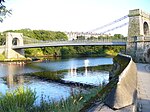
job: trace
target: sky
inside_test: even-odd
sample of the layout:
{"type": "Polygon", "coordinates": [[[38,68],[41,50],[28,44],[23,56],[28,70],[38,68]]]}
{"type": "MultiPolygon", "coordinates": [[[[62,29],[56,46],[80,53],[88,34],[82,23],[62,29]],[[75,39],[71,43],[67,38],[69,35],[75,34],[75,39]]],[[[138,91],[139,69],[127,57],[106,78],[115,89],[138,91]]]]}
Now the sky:
{"type": "MultiPolygon", "coordinates": [[[[149,13],[150,13],[150,0],[5,0],[6,2],[5,4],[7,8],[12,10],[12,15],[4,19],[3,23],[0,23],[0,32],[8,30],[13,30],[29,28],[33,30],[43,30],[58,31],[87,32],[99,27],[100,27],[113,21],[126,15],[128,15],[129,11],[129,10],[136,9],[141,9],[149,13]]],[[[108,33],[113,34],[122,34],[126,36],[128,30],[128,26],[126,26],[108,33]]],[[[96,33],[100,33],[104,31],[112,28],[120,24],[122,24],[128,22],[128,18],[110,27],[96,31],[94,32],[96,33]]]]}

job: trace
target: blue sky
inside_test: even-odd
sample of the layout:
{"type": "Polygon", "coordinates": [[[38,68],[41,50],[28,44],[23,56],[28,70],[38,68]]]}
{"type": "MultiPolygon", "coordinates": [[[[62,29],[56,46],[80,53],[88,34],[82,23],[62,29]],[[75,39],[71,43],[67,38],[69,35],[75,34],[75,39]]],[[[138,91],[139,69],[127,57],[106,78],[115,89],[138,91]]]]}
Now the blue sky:
{"type": "MultiPolygon", "coordinates": [[[[150,6],[147,6],[150,4],[150,0],[6,0],[6,6],[10,9],[12,9],[12,14],[11,16],[6,18],[3,23],[0,23],[0,31],[11,30],[27,28],[34,29],[40,29],[56,31],[73,31],[86,32],[106,24],[111,22],[119,18],[128,14],[129,10],[136,9],[138,8],[150,13],[150,6]]],[[[113,34],[116,33],[120,33],[126,35],[127,35],[127,26],[109,33],[113,34]]],[[[128,22],[128,19],[125,20],[121,22],[123,23],[128,22]]],[[[102,32],[102,30],[98,30],[100,31],[95,31],[98,33],[102,32]]],[[[111,29],[110,27],[106,29],[102,29],[104,30],[111,29]]]]}

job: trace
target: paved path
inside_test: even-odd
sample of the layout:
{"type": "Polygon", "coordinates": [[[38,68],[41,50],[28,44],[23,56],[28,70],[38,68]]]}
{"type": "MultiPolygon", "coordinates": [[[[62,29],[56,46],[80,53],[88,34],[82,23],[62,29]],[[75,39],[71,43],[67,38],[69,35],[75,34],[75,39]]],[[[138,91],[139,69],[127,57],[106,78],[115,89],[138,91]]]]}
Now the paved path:
{"type": "Polygon", "coordinates": [[[138,73],[137,75],[138,81],[137,87],[138,91],[138,104],[139,104],[138,106],[139,110],[137,111],[142,112],[150,112],[150,64],[142,64],[138,63],[137,65],[138,73]]]}

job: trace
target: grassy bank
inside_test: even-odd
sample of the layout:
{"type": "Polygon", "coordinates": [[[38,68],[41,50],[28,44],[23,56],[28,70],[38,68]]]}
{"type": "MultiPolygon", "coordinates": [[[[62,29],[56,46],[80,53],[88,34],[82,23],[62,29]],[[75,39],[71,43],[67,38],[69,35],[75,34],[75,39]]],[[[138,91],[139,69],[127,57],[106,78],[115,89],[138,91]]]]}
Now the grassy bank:
{"type": "Polygon", "coordinates": [[[0,112],[28,112],[35,106],[33,105],[36,99],[36,93],[31,91],[30,89],[20,88],[16,89],[15,91],[11,92],[7,92],[6,95],[2,95],[1,93],[0,98],[0,112]]]}
{"type": "Polygon", "coordinates": [[[82,91],[79,93],[71,93],[71,96],[65,100],[66,99],[62,99],[58,102],[51,101],[47,102],[46,101],[43,96],[42,100],[41,98],[41,102],[39,106],[35,105],[34,104],[36,100],[36,93],[30,90],[31,89],[19,88],[17,89],[13,92],[7,92],[6,95],[0,95],[0,112],[79,112],[81,108],[83,108],[85,104],[86,101],[87,103],[90,98],[95,96],[101,89],[101,87],[97,87],[90,90],[86,93],[82,92],[82,91]]]}

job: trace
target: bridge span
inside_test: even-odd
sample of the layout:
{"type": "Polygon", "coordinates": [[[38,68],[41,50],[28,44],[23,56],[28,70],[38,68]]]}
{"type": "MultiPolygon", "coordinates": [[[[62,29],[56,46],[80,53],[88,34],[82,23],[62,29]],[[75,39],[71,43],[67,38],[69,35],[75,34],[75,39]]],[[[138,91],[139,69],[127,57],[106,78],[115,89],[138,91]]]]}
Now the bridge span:
{"type": "Polygon", "coordinates": [[[83,40],[67,41],[44,41],[40,43],[26,44],[20,46],[14,45],[13,44],[12,49],[19,49],[34,48],[49,47],[54,47],[69,46],[126,46],[126,41],[124,40],[107,40],[109,39],[105,40],[106,39],[102,40],[95,40],[97,41],[91,40],[83,40]]]}
{"type": "Polygon", "coordinates": [[[107,38],[97,39],[87,40],[89,39],[83,40],[74,40],[68,41],[70,40],[64,41],[48,41],[36,40],[32,40],[28,37],[24,37],[22,33],[16,33],[8,32],[6,38],[6,44],[5,46],[1,46],[0,49],[1,53],[3,51],[5,51],[5,56],[7,59],[16,58],[25,58],[24,55],[24,49],[31,48],[36,48],[49,47],[53,47],[70,46],[126,46],[126,38],[120,39],[115,39],[107,38]],[[25,39],[26,38],[28,39],[25,39]],[[16,41],[13,41],[14,40],[16,41]]]}
{"type": "Polygon", "coordinates": [[[104,45],[111,46],[126,46],[126,53],[131,56],[132,56],[135,61],[138,62],[145,62],[150,63],[150,14],[147,13],[139,9],[133,9],[135,10],[130,10],[128,15],[122,17],[116,20],[101,27],[96,28],[89,32],[85,33],[75,33],[71,32],[70,35],[72,41],[58,41],[60,42],[52,41],[41,41],[41,40],[37,42],[35,38],[36,43],[32,42],[31,43],[32,39],[29,38],[25,39],[29,41],[27,42],[25,42],[23,34],[19,33],[12,33],[8,32],[6,35],[6,43],[5,48],[1,47],[0,48],[0,53],[5,52],[5,57],[9,59],[12,58],[23,58],[21,57],[25,54],[24,53],[23,49],[32,48],[50,47],[67,46],[106,46],[104,45]],[[128,33],[127,40],[110,40],[103,38],[105,39],[97,40],[99,39],[93,40],[88,40],[88,38],[85,38],[87,39],[83,41],[81,40],[77,41],[78,38],[74,38],[74,37],[81,36],[89,37],[90,36],[99,36],[104,34],[107,32],[115,30],[115,29],[123,27],[125,25],[127,25],[127,23],[125,23],[121,25],[105,31],[98,34],[91,32],[95,32],[97,30],[108,27],[109,26],[128,18],[129,16],[128,29],[128,33]],[[13,40],[15,40],[15,45],[13,45],[13,40]]]}

